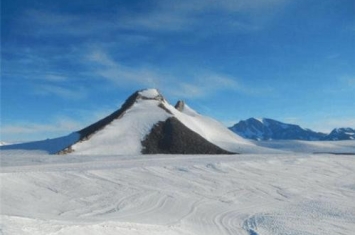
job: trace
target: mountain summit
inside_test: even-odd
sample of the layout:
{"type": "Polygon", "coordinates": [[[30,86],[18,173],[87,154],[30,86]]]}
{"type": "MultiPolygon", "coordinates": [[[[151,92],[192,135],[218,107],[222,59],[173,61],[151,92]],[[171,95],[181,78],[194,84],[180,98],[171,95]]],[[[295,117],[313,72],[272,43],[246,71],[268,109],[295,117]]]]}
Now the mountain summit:
{"type": "Polygon", "coordinates": [[[50,153],[71,154],[157,154],[161,153],[178,154],[224,154],[244,152],[249,152],[258,147],[234,133],[215,120],[199,114],[188,106],[185,102],[180,101],[174,106],[170,105],[157,89],[147,89],[135,92],[125,101],[121,108],[104,118],[82,129],[67,136],[59,138],[2,147],[2,149],[22,149],[43,150],[50,153]]]}

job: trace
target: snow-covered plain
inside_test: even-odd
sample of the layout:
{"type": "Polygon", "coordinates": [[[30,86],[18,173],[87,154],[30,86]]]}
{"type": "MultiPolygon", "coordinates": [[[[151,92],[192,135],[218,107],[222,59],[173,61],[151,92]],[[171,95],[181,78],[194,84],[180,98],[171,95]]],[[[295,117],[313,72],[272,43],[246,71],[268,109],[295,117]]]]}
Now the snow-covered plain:
{"type": "Polygon", "coordinates": [[[308,153],[314,153],[318,154],[323,153],[346,154],[355,154],[355,140],[331,141],[312,141],[290,140],[273,140],[271,141],[253,141],[254,144],[265,148],[269,148],[277,150],[297,152],[308,153]]]}
{"type": "Polygon", "coordinates": [[[1,217],[0,234],[11,235],[67,234],[86,235],[114,234],[135,235],[141,234],[164,235],[199,235],[242,234],[248,235],[306,234],[353,234],[355,230],[355,156],[301,153],[222,155],[56,155],[47,155],[42,152],[24,151],[1,151],[1,217]]]}

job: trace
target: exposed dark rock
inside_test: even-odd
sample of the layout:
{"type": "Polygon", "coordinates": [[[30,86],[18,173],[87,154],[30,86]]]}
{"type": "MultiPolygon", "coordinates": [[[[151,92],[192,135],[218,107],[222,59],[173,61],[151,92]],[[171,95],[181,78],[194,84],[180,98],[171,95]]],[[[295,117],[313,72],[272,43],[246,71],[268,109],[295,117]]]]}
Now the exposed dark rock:
{"type": "Polygon", "coordinates": [[[174,114],[168,109],[166,107],[163,103],[161,103],[157,106],[159,107],[166,111],[168,113],[172,115],[174,114]]]}
{"type": "Polygon", "coordinates": [[[183,111],[185,104],[185,102],[183,101],[178,101],[175,106],[175,108],[179,111],[183,111]]]}
{"type": "Polygon", "coordinates": [[[165,120],[167,121],[157,123],[152,129],[142,142],[143,149],[142,152],[144,154],[233,154],[211,143],[198,134],[188,128],[181,123],[178,119],[172,117],[165,120]]]}
{"type": "Polygon", "coordinates": [[[66,148],[56,153],[56,154],[61,155],[69,154],[70,153],[74,152],[73,148],[71,147],[73,146],[70,146],[66,148]]]}

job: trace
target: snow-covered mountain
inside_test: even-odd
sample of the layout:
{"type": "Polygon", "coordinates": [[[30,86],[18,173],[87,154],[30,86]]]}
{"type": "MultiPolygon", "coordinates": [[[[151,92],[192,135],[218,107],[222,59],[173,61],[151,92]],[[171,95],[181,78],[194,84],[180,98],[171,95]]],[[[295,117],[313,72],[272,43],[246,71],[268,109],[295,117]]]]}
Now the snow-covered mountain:
{"type": "Polygon", "coordinates": [[[325,137],[324,136],[324,140],[355,140],[355,129],[349,128],[334,128],[331,133],[325,137]]]}
{"type": "Polygon", "coordinates": [[[161,94],[155,89],[148,89],[135,92],[130,96],[122,106],[122,107],[108,116],[89,126],[81,130],[64,137],[14,145],[4,146],[0,149],[19,149],[42,150],[49,153],[74,154],[153,154],[160,153],[189,154],[216,154],[221,153],[226,154],[231,153],[250,152],[260,148],[229,130],[216,120],[200,115],[183,102],[179,101],[175,107],[169,104],[161,94]]]}
{"type": "Polygon", "coordinates": [[[236,124],[230,128],[232,131],[241,136],[248,139],[261,140],[320,140],[326,137],[326,134],[318,132],[315,132],[309,129],[304,129],[297,125],[284,123],[271,119],[265,118],[261,119],[249,118],[249,119],[241,121],[236,124]]]}

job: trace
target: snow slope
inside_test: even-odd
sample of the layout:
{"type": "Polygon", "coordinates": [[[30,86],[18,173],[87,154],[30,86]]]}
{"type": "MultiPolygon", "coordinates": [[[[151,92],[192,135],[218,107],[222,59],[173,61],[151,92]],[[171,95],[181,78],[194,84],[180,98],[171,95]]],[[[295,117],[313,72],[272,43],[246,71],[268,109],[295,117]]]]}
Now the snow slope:
{"type": "Polygon", "coordinates": [[[137,155],[133,156],[115,155],[102,156],[92,155],[81,156],[69,155],[32,155],[28,152],[2,151],[0,172],[1,188],[1,212],[0,233],[6,235],[42,235],[46,234],[59,235],[91,235],[117,234],[134,235],[142,234],[165,235],[210,235],[239,234],[243,235],[326,234],[352,234],[355,229],[355,157],[343,155],[281,154],[211,155],[137,155]]]}
{"type": "Polygon", "coordinates": [[[355,155],[355,141],[351,140],[339,141],[311,141],[289,140],[275,140],[271,141],[254,141],[255,144],[262,147],[274,149],[291,152],[312,153],[330,153],[337,154],[341,153],[346,154],[351,154],[355,155]]]}

